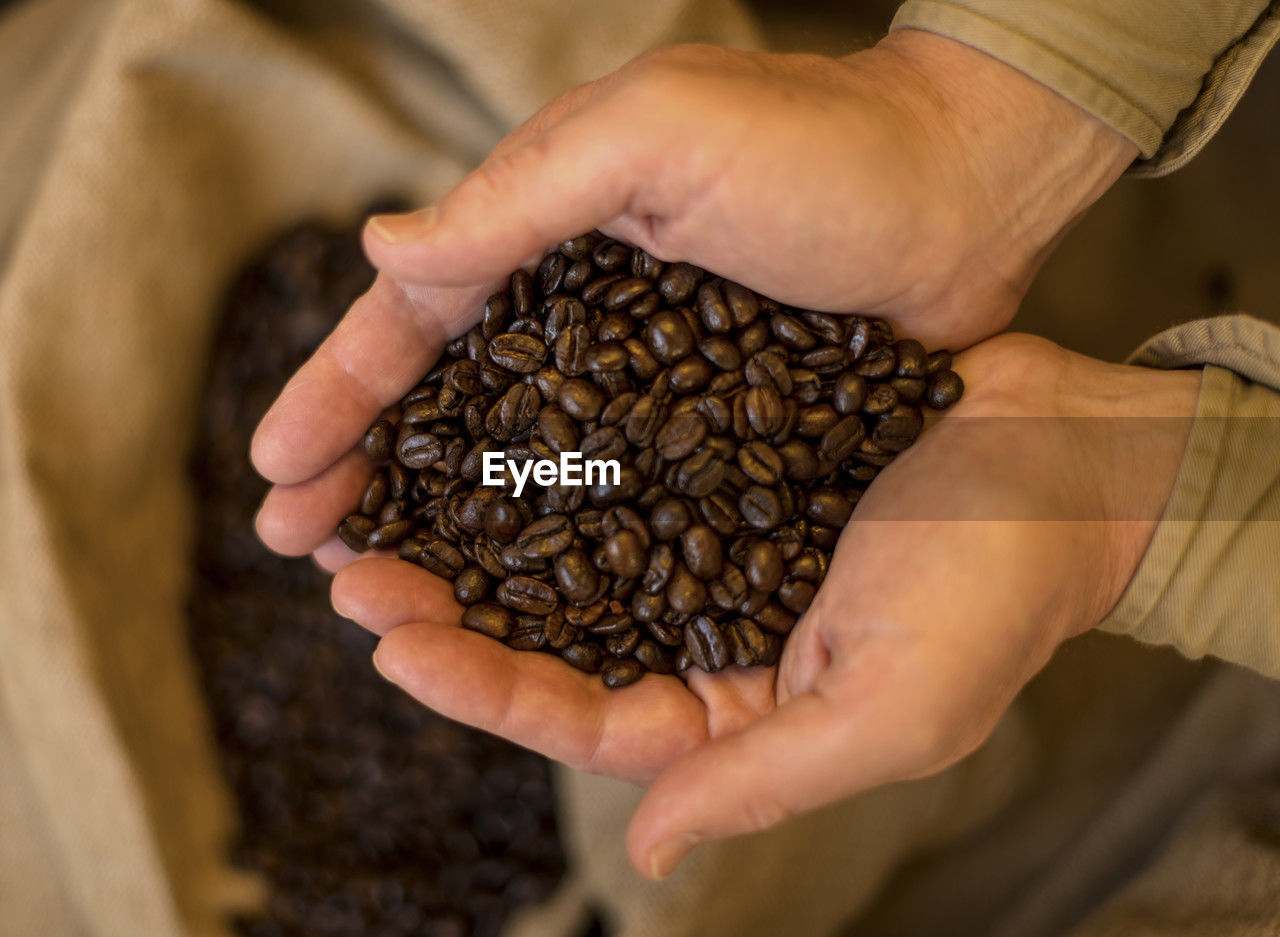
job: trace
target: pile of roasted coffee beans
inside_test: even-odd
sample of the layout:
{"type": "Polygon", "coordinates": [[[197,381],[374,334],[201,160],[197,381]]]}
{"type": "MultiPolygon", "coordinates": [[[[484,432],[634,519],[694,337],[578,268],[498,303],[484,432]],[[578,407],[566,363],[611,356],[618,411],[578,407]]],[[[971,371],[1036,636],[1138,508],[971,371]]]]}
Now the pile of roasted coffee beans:
{"type": "Polygon", "coordinates": [[[233,859],[266,879],[270,898],[263,913],[238,920],[238,932],[256,937],[495,937],[511,909],[547,895],[563,871],[546,763],[541,757],[436,716],[378,677],[369,662],[375,639],[329,609],[328,577],[307,560],[286,560],[268,553],[253,536],[252,519],[266,487],[246,460],[251,432],[269,403],[373,276],[360,251],[356,229],[341,232],[306,224],[277,242],[235,282],[217,331],[194,459],[197,511],[196,575],[190,602],[190,633],[227,777],[239,810],[241,828],[233,859]]]}
{"type": "Polygon", "coordinates": [[[522,650],[551,652],[615,688],[634,683],[648,670],[658,674],[777,663],[783,639],[814,598],[839,534],[869,482],[923,429],[922,405],[944,410],[964,389],[946,350],[930,354],[914,339],[897,339],[883,320],[792,309],[686,263],[663,263],[645,252],[595,233],[569,240],[547,254],[535,273],[516,271],[506,289],[487,300],[481,322],[449,344],[437,365],[362,441],[377,470],[338,533],[353,550],[388,549],[453,582],[464,625],[522,650]],[[586,475],[578,485],[530,471],[536,459],[563,466],[562,452],[588,460],[615,460],[616,474],[586,475]],[[484,484],[486,453],[497,453],[505,466],[501,487],[484,484]]]}

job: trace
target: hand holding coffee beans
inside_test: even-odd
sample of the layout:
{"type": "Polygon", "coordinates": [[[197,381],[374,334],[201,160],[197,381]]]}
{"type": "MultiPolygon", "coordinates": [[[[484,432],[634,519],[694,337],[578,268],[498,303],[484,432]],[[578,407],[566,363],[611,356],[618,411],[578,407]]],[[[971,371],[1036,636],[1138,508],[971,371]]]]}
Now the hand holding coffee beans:
{"type": "Polygon", "coordinates": [[[361,446],[377,468],[338,534],[352,550],[388,549],[453,583],[464,626],[523,650],[552,653],[614,688],[634,683],[647,671],[664,674],[778,663],[783,641],[820,587],[841,529],[878,471],[915,440],[923,428],[922,405],[945,410],[964,390],[945,350],[929,354],[918,341],[900,339],[883,320],[793,310],[685,263],[664,264],[641,250],[594,233],[572,239],[546,255],[534,275],[520,269],[485,305],[483,321],[449,344],[434,370],[366,433],[361,446]]]}

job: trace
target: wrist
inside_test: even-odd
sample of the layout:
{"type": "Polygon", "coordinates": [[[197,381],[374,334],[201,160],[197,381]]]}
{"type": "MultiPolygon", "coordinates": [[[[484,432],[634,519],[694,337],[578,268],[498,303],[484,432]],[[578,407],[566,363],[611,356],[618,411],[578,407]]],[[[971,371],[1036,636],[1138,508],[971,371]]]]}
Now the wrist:
{"type": "Polygon", "coordinates": [[[1175,489],[1197,407],[1202,371],[1159,371],[1130,367],[1106,366],[1113,373],[1087,399],[1084,411],[1100,428],[1097,446],[1090,455],[1092,477],[1103,500],[1101,512],[1105,548],[1101,554],[1096,603],[1075,633],[1086,631],[1103,619],[1120,600],[1144,558],[1175,489]]]}
{"type": "Polygon", "coordinates": [[[940,253],[936,242],[927,257],[948,257],[952,279],[946,289],[962,303],[1006,302],[1011,316],[1041,264],[1074,222],[1115,182],[1139,152],[1135,144],[1075,104],[1020,71],[983,52],[945,36],[907,28],[887,35],[870,53],[897,66],[900,105],[929,138],[935,151],[945,157],[933,190],[936,197],[954,201],[953,228],[941,227],[936,236],[947,243],[940,253]]]}

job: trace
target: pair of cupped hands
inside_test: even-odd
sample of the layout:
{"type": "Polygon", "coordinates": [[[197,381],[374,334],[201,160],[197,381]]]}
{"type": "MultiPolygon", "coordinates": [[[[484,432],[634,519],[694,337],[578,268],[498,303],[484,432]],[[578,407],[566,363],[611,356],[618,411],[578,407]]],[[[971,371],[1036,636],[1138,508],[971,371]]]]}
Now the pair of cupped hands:
{"type": "Polygon", "coordinates": [[[650,54],[554,100],[498,145],[482,165],[431,208],[369,221],[363,243],[379,277],[277,399],[257,431],[251,457],[273,486],[256,521],[262,540],[281,554],[308,554],[334,573],[334,608],[382,636],[373,661],[386,677],[433,709],[579,768],[649,786],[626,836],[631,861],[644,876],[663,878],[700,842],[755,831],[875,785],[937,773],[978,747],[1018,692],[1063,641],[1095,626],[1115,605],[1142,558],[1175,480],[1198,391],[1198,373],[1145,371],[1084,358],[1035,337],[997,333],[1007,326],[1038,267],[1063,233],[1136,157],[1134,144],[1023,74],[958,42],[906,30],[846,59],[681,47],[650,54]],[[534,263],[549,246],[595,227],[663,258],[688,260],[796,307],[884,316],[900,334],[954,349],[966,396],[875,480],[839,541],[827,579],[790,637],[778,666],[645,678],[619,692],[547,655],[518,652],[464,628],[448,583],[405,561],[357,557],[332,535],[372,471],[356,443],[369,424],[428,372],[445,343],[478,320],[483,301],[515,267],[534,263]]]}

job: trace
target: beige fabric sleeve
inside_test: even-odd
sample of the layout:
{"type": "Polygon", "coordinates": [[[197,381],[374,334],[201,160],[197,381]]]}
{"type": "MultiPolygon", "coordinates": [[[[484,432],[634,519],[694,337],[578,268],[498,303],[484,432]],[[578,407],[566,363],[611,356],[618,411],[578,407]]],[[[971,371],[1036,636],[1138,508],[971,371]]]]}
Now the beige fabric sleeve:
{"type": "Polygon", "coordinates": [[[1042,0],[1014,3],[1003,0],[907,0],[898,11],[890,29],[916,28],[944,35],[991,54],[1057,91],[1133,141],[1143,154],[1130,170],[1133,175],[1156,176],[1171,172],[1188,162],[1217,131],[1244,92],[1268,51],[1280,36],[1280,1],[1256,0],[1042,0]]]}
{"type": "Polygon", "coordinates": [[[1196,417],[1170,500],[1141,565],[1120,601],[1100,627],[1150,643],[1170,645],[1191,658],[1213,655],[1280,679],[1280,329],[1242,315],[1195,322],[1169,330],[1142,345],[1130,362],[1150,367],[1177,368],[1205,365],[1196,417]]]}

